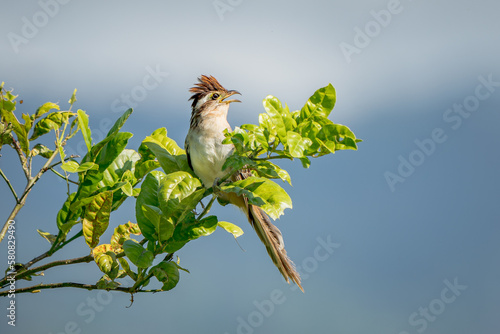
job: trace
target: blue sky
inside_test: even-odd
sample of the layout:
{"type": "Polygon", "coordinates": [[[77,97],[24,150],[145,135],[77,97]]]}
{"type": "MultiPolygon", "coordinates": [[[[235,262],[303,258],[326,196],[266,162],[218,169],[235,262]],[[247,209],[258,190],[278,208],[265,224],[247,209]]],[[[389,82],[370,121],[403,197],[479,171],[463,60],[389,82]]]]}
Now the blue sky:
{"type": "MultiPolygon", "coordinates": [[[[285,186],[295,205],[276,223],[284,235],[289,256],[303,269],[305,295],[285,284],[241,212],[228,207],[212,209],[221,219],[237,223],[247,232],[238,240],[244,251],[222,230],[187,245],[178,255],[191,274],[182,273],[179,285],[169,293],[136,296],[132,308],[127,294],[65,289],[17,296],[18,320],[15,329],[0,321],[1,333],[89,333],[93,332],[246,333],[493,333],[499,331],[499,213],[500,166],[498,129],[500,97],[500,23],[497,18],[500,7],[495,1],[355,1],[228,1],[66,1],[44,0],[5,3],[0,14],[0,79],[25,101],[17,112],[31,112],[49,100],[64,105],[77,87],[77,107],[88,112],[95,141],[118,116],[124,105],[133,104],[135,110],[124,129],[135,134],[128,147],[137,149],[142,139],[159,127],[167,127],[170,136],[182,145],[187,132],[190,113],[189,89],[200,74],[213,74],[226,88],[241,91],[243,103],[231,107],[229,121],[233,126],[257,122],[264,96],[272,93],[296,111],[315,90],[332,82],[337,91],[337,104],[329,119],[348,126],[364,141],[357,152],[342,152],[316,160],[307,171],[297,163],[282,163],[292,176],[293,187],[285,186]]],[[[38,236],[36,228],[55,233],[55,216],[65,197],[66,185],[48,174],[36,186],[16,221],[19,259],[24,263],[47,249],[47,242],[38,236]]],[[[100,275],[94,264],[81,265],[48,271],[41,281],[95,282],[100,275]]],[[[24,186],[17,159],[9,147],[3,147],[0,166],[21,192],[24,186]]],[[[134,220],[134,203],[130,198],[112,218],[112,226],[134,220]]],[[[7,186],[1,181],[0,213],[6,218],[14,204],[7,186]]],[[[73,245],[54,258],[71,258],[88,254],[86,245],[73,245]]],[[[79,138],[67,148],[80,153],[83,141],[79,138]]],[[[0,255],[6,255],[6,245],[2,242],[0,255]]],[[[5,313],[6,298],[0,304],[5,313]]]]}

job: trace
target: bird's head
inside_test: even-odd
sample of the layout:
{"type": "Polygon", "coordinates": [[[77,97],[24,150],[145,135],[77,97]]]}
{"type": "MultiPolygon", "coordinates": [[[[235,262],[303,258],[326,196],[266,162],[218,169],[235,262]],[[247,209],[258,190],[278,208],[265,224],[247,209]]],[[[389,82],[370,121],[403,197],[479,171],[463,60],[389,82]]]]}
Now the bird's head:
{"type": "Polygon", "coordinates": [[[240,100],[234,99],[227,99],[235,94],[241,94],[235,90],[227,90],[212,76],[201,75],[194,87],[189,90],[193,94],[189,100],[193,100],[192,105],[193,112],[204,110],[225,109],[226,111],[230,103],[235,102],[241,102],[240,100]]]}

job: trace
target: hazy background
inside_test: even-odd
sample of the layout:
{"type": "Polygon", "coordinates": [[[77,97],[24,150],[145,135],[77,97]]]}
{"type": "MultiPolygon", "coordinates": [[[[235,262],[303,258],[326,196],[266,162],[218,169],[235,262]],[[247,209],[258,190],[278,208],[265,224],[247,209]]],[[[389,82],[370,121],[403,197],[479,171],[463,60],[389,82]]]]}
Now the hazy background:
{"type": "MultiPolygon", "coordinates": [[[[135,133],[128,146],[137,149],[143,138],[162,125],[181,146],[187,132],[190,113],[189,89],[200,74],[213,74],[227,88],[242,91],[242,104],[232,105],[229,117],[232,126],[257,122],[263,97],[272,93],[296,111],[315,90],[331,82],[337,90],[337,104],[329,119],[348,126],[364,141],[357,152],[342,152],[314,161],[308,171],[298,163],[283,163],[292,176],[293,187],[285,186],[295,204],[277,223],[284,235],[288,252],[296,264],[307,269],[303,282],[306,293],[289,289],[242,214],[233,208],[214,208],[219,218],[239,224],[247,232],[238,240],[244,251],[223,230],[189,244],[177,254],[191,274],[182,272],[179,284],[172,292],[136,295],[132,308],[128,294],[66,289],[17,296],[17,327],[7,326],[7,298],[0,299],[0,333],[282,333],[392,333],[396,334],[433,333],[498,333],[500,327],[499,212],[499,123],[500,87],[479,88],[480,94],[491,94],[466,118],[446,123],[447,110],[455,104],[472,103],[481,77],[500,83],[500,6],[497,1],[401,1],[398,7],[391,1],[230,1],[72,1],[55,7],[53,1],[2,1],[0,12],[0,79],[25,101],[16,112],[32,112],[45,101],[59,102],[64,108],[74,88],[78,88],[76,108],[87,110],[95,141],[100,140],[123,109],[122,95],[131,95],[135,111],[123,129],[135,133]],[[399,159],[420,158],[415,140],[426,140],[439,127],[447,138],[406,179],[391,189],[384,173],[398,173],[399,159]],[[272,312],[263,315],[256,306],[275,292],[284,294],[272,312]],[[338,244],[333,254],[315,253],[319,238],[338,244]],[[150,71],[160,71],[155,89],[139,88],[150,71]],[[448,304],[441,300],[446,279],[462,286],[457,295],[445,290],[448,304]],[[388,9],[398,11],[382,24],[376,23],[373,13],[388,9]],[[359,51],[346,58],[340,45],[357,46],[359,51]],[[355,34],[370,28],[370,43],[355,34]],[[29,30],[27,22],[38,23],[37,31],[29,30]],[[418,313],[429,307],[427,319],[418,313]],[[26,43],[12,43],[22,37],[26,43]]],[[[26,262],[47,249],[48,245],[36,232],[36,228],[56,233],[55,217],[65,198],[66,184],[48,173],[37,185],[16,220],[18,261],[26,262]]],[[[101,275],[93,263],[49,270],[40,282],[68,281],[94,283],[101,275]]],[[[17,158],[9,147],[3,147],[0,165],[20,193],[26,184],[17,158]]],[[[129,199],[112,218],[111,227],[135,219],[133,200],[129,199]]],[[[2,224],[15,204],[4,180],[0,181],[2,224]]],[[[88,255],[87,246],[74,244],[56,255],[56,259],[88,255]]],[[[67,149],[82,153],[83,142],[80,134],[67,149]]],[[[5,242],[1,244],[0,268],[3,272],[7,261],[5,242]]]]}

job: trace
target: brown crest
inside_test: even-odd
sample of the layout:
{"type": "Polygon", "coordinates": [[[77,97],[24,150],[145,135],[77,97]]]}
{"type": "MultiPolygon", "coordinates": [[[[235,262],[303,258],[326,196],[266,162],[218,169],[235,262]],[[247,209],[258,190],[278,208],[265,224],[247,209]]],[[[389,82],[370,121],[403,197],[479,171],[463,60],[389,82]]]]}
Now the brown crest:
{"type": "Polygon", "coordinates": [[[217,91],[222,92],[228,92],[213,76],[202,75],[198,80],[199,82],[195,84],[195,87],[190,88],[189,92],[194,93],[189,100],[193,100],[192,107],[194,107],[199,99],[211,92],[217,91]]]}

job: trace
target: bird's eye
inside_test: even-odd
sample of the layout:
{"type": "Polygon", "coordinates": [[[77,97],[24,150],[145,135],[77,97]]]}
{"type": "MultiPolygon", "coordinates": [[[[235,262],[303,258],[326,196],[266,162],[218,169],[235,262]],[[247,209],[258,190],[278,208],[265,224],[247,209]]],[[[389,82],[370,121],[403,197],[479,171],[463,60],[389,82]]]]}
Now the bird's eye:
{"type": "Polygon", "coordinates": [[[220,96],[218,93],[214,93],[212,96],[212,99],[215,100],[220,96]]]}

